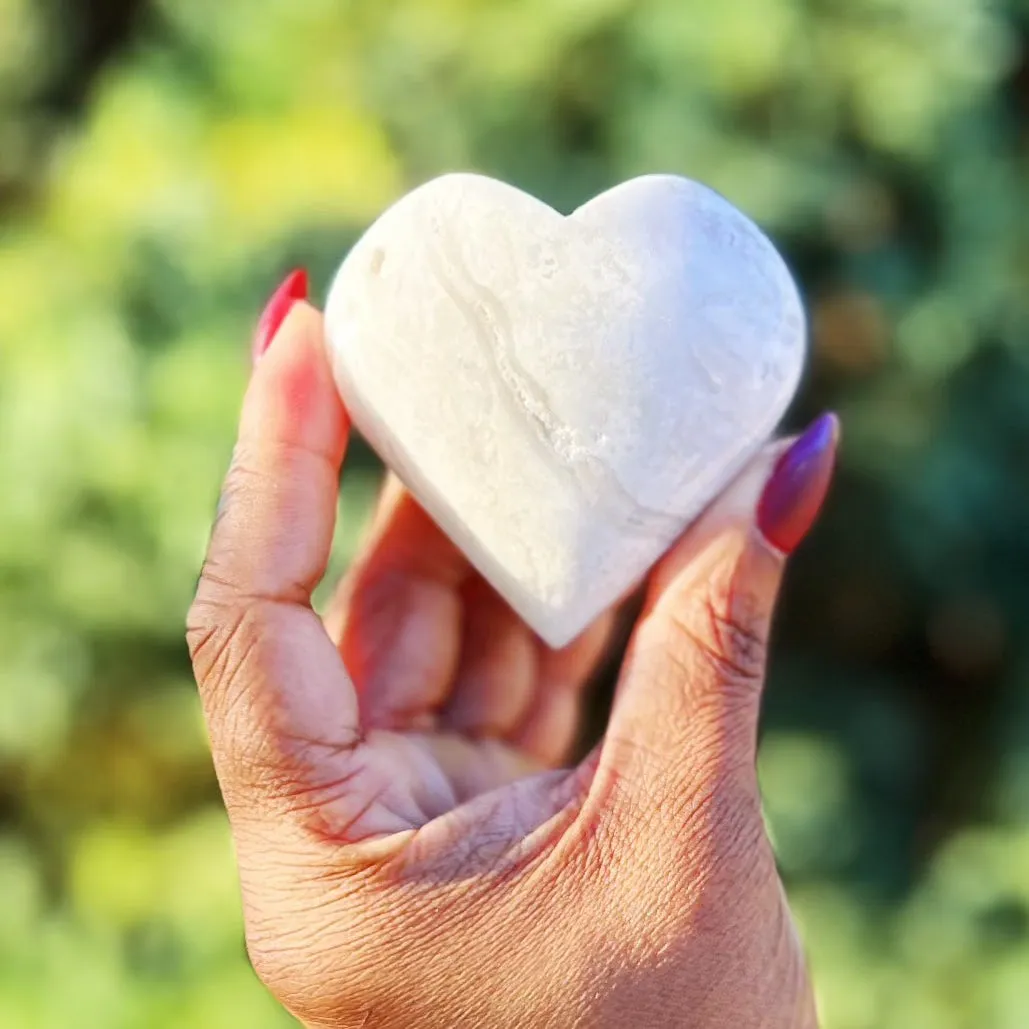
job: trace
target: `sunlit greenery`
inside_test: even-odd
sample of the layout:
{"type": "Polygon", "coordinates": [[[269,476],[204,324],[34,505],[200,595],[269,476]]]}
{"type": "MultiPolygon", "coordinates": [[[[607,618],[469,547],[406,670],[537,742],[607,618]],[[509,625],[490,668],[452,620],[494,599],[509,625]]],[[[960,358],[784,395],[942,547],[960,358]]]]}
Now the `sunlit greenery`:
{"type": "MultiPolygon", "coordinates": [[[[824,521],[792,569],[776,647],[761,762],[769,822],[810,952],[826,1029],[1024,1029],[1029,1023],[1029,610],[1029,6],[1015,0],[113,0],[0,0],[0,811],[0,1025],[7,1029],[289,1026],[246,964],[232,858],[182,640],[182,625],[230,447],[252,325],[268,293],[291,266],[306,264],[320,293],[354,237],[393,197],[439,171],[472,168],[507,178],[565,210],[624,177],[647,171],[682,172],[710,183],[761,221],[788,255],[804,285],[811,312],[815,359],[792,422],[834,405],[844,416],[843,470],[824,521]]],[[[365,514],[377,469],[365,453],[348,473],[335,568],[345,563],[365,514]]]]}

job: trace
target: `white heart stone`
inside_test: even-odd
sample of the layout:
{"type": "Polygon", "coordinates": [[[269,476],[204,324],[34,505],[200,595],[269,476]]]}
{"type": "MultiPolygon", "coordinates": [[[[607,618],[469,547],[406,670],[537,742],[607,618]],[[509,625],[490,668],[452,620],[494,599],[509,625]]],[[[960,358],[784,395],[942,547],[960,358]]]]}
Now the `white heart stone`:
{"type": "Polygon", "coordinates": [[[806,323],[796,287],[778,252],[754,224],[716,193],[690,180],[650,175],[615,187],[566,217],[516,188],[478,175],[454,174],[431,181],[400,200],[375,223],[347,256],[332,286],[325,312],[336,383],[358,429],[471,562],[550,646],[564,646],[638,581],[692,520],[726,487],[774,431],[797,388],[805,357],[806,323]]]}

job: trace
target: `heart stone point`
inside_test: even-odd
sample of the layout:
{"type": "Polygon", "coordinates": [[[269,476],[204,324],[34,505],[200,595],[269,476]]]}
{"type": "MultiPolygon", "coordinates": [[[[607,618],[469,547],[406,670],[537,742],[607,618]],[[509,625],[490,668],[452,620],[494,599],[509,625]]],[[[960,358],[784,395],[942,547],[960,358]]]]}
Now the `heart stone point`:
{"type": "Polygon", "coordinates": [[[385,212],[350,251],[333,282],[326,307],[326,328],[335,380],[356,427],[477,570],[549,646],[564,646],[635,585],[699,513],[738,475],[776,429],[798,386],[806,354],[806,321],[796,285],[774,246],[748,218],[712,190],[684,178],[656,175],[631,180],[599,196],[567,217],[518,189],[479,175],[453,173],[418,187],[385,212]]]}

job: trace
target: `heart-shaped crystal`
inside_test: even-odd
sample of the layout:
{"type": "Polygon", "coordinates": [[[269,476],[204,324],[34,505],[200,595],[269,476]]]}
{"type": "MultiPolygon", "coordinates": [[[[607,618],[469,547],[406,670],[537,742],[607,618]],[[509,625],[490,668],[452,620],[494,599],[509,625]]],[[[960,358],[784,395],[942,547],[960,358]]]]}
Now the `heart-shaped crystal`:
{"type": "Polygon", "coordinates": [[[780,255],[755,225],[719,195],[691,180],[651,175],[619,185],[566,217],[522,191],[488,178],[460,173],[436,179],[402,198],[373,225],[347,256],[330,290],[325,317],[336,381],[357,428],[471,562],[549,645],[565,645],[637,582],[680,533],[734,477],[772,434],[795,393],[804,363],[807,330],[797,289],[780,255]]]}

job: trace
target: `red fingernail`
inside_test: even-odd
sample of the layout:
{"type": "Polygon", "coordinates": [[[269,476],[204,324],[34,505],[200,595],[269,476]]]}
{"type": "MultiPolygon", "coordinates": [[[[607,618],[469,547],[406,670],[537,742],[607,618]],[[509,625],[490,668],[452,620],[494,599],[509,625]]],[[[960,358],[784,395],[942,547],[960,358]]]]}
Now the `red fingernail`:
{"type": "Polygon", "coordinates": [[[306,270],[299,269],[292,272],[278,288],[268,302],[259,320],[254,336],[252,350],[252,358],[254,363],[265,353],[294,304],[308,297],[308,278],[306,270]]]}
{"type": "Polygon", "coordinates": [[[833,471],[840,428],[838,418],[833,414],[825,414],[812,423],[778,461],[763,491],[757,510],[757,527],[772,546],[786,554],[795,550],[813,526],[827,494],[833,471]]]}

